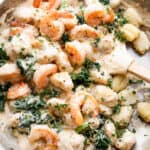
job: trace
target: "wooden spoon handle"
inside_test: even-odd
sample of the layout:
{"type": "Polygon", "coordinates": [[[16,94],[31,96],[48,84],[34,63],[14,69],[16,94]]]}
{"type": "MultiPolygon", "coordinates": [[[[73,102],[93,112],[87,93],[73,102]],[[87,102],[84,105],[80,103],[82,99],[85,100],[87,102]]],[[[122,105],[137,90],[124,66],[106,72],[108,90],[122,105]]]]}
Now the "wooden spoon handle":
{"type": "Polygon", "coordinates": [[[139,65],[140,64],[136,64],[136,62],[135,62],[131,63],[131,64],[128,68],[128,72],[129,72],[137,76],[150,83],[150,70],[144,67],[139,65]]]}

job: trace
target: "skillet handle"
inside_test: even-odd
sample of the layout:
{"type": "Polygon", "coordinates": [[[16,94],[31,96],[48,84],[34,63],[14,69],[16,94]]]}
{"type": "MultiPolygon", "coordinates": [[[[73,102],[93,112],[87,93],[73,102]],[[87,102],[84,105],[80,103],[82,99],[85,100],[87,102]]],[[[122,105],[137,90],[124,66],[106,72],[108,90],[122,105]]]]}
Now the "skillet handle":
{"type": "Polygon", "coordinates": [[[131,63],[131,64],[128,68],[128,72],[129,72],[137,76],[150,83],[150,70],[142,66],[141,66],[135,62],[131,63]]]}

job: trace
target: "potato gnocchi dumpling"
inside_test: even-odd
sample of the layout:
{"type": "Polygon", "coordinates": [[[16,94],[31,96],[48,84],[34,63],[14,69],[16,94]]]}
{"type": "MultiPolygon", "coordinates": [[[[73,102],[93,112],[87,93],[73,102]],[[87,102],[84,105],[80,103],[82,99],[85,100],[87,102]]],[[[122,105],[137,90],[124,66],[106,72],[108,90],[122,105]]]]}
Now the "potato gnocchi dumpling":
{"type": "Polygon", "coordinates": [[[128,150],[132,149],[132,148],[134,145],[136,141],[136,137],[135,136],[131,131],[127,130],[126,130],[122,137],[118,139],[117,140],[115,144],[115,147],[116,145],[117,149],[122,150],[128,150]]]}
{"type": "Polygon", "coordinates": [[[116,92],[118,92],[126,88],[128,84],[128,78],[124,75],[117,75],[113,77],[112,84],[112,89],[116,92]]]}
{"type": "Polygon", "coordinates": [[[132,42],[139,37],[140,31],[137,27],[131,24],[125,24],[120,30],[123,32],[125,37],[127,41],[132,42]]]}
{"type": "Polygon", "coordinates": [[[95,87],[94,87],[92,91],[93,96],[101,103],[109,107],[112,107],[116,105],[117,103],[118,105],[118,98],[117,93],[116,93],[108,87],[100,85],[99,85],[95,87]]]}
{"type": "Polygon", "coordinates": [[[112,115],[112,117],[113,121],[119,125],[119,126],[124,127],[125,127],[129,124],[133,110],[131,106],[121,106],[120,111],[119,113],[112,115]]]}
{"type": "Polygon", "coordinates": [[[123,90],[119,93],[119,98],[121,105],[131,105],[135,104],[138,100],[138,98],[137,91],[135,89],[131,88],[127,88],[123,90]]]}
{"type": "Polygon", "coordinates": [[[145,122],[150,123],[150,103],[146,102],[140,102],[139,104],[138,102],[137,109],[139,115],[145,122]]]}
{"type": "Polygon", "coordinates": [[[130,23],[138,27],[143,24],[143,23],[142,19],[140,15],[135,8],[130,7],[126,9],[124,14],[127,19],[129,22],[130,23]]]}
{"type": "Polygon", "coordinates": [[[143,55],[144,54],[149,50],[150,46],[150,42],[147,35],[144,33],[146,32],[140,31],[139,37],[133,42],[133,46],[134,46],[136,51],[140,54],[143,55]]]}

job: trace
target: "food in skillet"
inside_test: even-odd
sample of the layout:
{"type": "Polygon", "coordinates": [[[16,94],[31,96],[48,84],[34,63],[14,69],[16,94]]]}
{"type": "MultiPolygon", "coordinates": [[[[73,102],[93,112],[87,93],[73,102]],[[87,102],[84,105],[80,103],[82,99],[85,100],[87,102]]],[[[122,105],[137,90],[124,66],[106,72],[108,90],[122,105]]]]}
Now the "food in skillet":
{"type": "Polygon", "coordinates": [[[126,8],[128,9],[119,8],[120,4],[120,0],[86,0],[82,1],[78,0],[52,0],[46,1],[38,0],[34,0],[21,5],[16,8],[9,10],[1,17],[0,36],[0,112],[1,124],[2,122],[1,131],[5,133],[7,128],[12,136],[16,139],[18,144],[14,149],[24,150],[28,149],[35,150],[111,150],[113,147],[121,150],[129,150],[133,148],[136,143],[135,132],[134,128],[130,126],[131,119],[136,106],[140,118],[145,122],[150,123],[150,104],[146,101],[150,95],[150,84],[128,73],[127,72],[127,67],[134,60],[127,54],[126,42],[132,43],[138,53],[144,54],[149,50],[150,44],[147,35],[139,28],[143,23],[140,16],[134,8],[126,8]],[[139,92],[144,91],[143,96],[144,102],[139,102],[139,92]]]}

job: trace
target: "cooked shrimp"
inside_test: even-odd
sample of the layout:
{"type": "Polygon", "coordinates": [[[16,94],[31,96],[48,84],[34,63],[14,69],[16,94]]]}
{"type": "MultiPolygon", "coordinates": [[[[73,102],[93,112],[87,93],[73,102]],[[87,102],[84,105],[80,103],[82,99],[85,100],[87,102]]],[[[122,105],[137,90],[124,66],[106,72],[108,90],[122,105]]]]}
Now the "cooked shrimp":
{"type": "Polygon", "coordinates": [[[63,71],[62,72],[64,71],[71,72],[73,71],[73,69],[71,65],[70,62],[66,53],[62,51],[58,51],[60,52],[58,53],[56,62],[58,67],[59,71],[63,71]]]}
{"type": "Polygon", "coordinates": [[[40,7],[40,5],[43,0],[34,0],[33,2],[33,6],[36,8],[40,7]]]}
{"type": "Polygon", "coordinates": [[[52,11],[52,12],[48,14],[48,15],[41,19],[39,27],[40,27],[40,31],[43,35],[47,35],[49,37],[53,40],[56,41],[54,40],[59,40],[62,36],[66,28],[67,30],[73,28],[77,23],[76,17],[72,14],[69,12],[52,11]]]}
{"type": "Polygon", "coordinates": [[[8,89],[7,98],[8,99],[15,99],[24,97],[30,94],[31,90],[30,92],[30,89],[26,83],[22,82],[18,83],[17,83],[13,85],[8,89]]]}
{"type": "MultiPolygon", "coordinates": [[[[60,6],[61,2],[61,0],[49,0],[48,3],[48,10],[56,9],[60,6]]],[[[36,8],[39,8],[43,0],[34,0],[33,2],[33,6],[36,8]]]]}
{"type": "Polygon", "coordinates": [[[53,64],[47,64],[43,65],[39,66],[39,67],[35,72],[33,78],[33,80],[38,89],[44,88],[47,84],[48,82],[47,76],[48,78],[48,76],[57,72],[57,66],[53,64]]]}
{"type": "Polygon", "coordinates": [[[50,79],[51,83],[55,86],[63,90],[68,91],[72,90],[73,88],[73,83],[70,76],[68,72],[59,72],[61,73],[56,73],[51,76],[50,79]]]}
{"type": "Polygon", "coordinates": [[[112,8],[109,8],[106,10],[106,14],[103,20],[104,23],[109,23],[113,22],[115,18],[115,14],[112,8]]]}
{"type": "Polygon", "coordinates": [[[49,0],[49,8],[50,10],[54,8],[58,8],[60,6],[61,2],[61,0],[49,0]]]}
{"type": "Polygon", "coordinates": [[[74,27],[71,31],[70,36],[72,40],[76,40],[74,39],[79,40],[85,40],[91,38],[97,38],[99,35],[97,31],[93,28],[85,24],[81,25],[79,25],[74,27]]]}
{"type": "Polygon", "coordinates": [[[59,40],[62,36],[64,32],[64,25],[62,21],[51,21],[47,15],[46,17],[42,18],[40,22],[40,31],[42,35],[44,35],[48,36],[51,40],[55,41],[59,40]]]}
{"type": "Polygon", "coordinates": [[[42,146],[42,145],[39,147],[38,145],[38,148],[42,148],[42,149],[47,150],[56,150],[57,148],[58,137],[56,133],[47,126],[45,125],[35,125],[37,126],[33,126],[32,125],[31,130],[29,137],[29,141],[32,143],[37,142],[35,141],[43,140],[45,143],[46,144],[42,146]]]}
{"type": "Polygon", "coordinates": [[[98,115],[97,105],[97,101],[88,93],[84,92],[78,92],[80,93],[76,93],[71,99],[70,104],[71,113],[72,117],[75,121],[75,122],[77,125],[81,125],[83,122],[83,116],[81,112],[81,108],[82,106],[82,111],[87,114],[93,113],[91,114],[94,116],[98,115]]]}
{"type": "Polygon", "coordinates": [[[20,71],[17,66],[16,64],[11,63],[7,63],[1,67],[0,68],[0,82],[13,82],[20,81],[22,78],[20,71]]]}
{"type": "Polygon", "coordinates": [[[82,45],[79,41],[74,41],[72,42],[67,42],[65,46],[65,49],[68,55],[70,60],[73,65],[82,65],[85,59],[86,53],[86,52],[82,45]]]}
{"type": "Polygon", "coordinates": [[[94,5],[90,5],[85,9],[84,18],[85,16],[85,20],[88,25],[95,26],[99,25],[103,23],[112,23],[110,22],[114,21],[115,15],[114,16],[114,11],[110,8],[104,8],[104,6],[100,4],[92,4],[94,5]]]}

